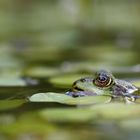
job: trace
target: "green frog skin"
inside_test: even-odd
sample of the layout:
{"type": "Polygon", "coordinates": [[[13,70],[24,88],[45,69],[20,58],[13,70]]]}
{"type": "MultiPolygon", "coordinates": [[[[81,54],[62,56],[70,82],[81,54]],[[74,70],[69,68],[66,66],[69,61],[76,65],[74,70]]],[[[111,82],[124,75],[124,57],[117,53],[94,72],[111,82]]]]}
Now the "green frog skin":
{"type": "Polygon", "coordinates": [[[90,77],[88,77],[82,78],[74,82],[71,89],[67,92],[66,91],[66,95],[68,95],[74,97],[88,96],[103,95],[108,95],[114,97],[121,97],[119,96],[128,97],[135,97],[137,96],[133,96],[134,92],[135,92],[139,89],[130,83],[124,80],[116,79],[110,72],[103,70],[101,70],[96,73],[94,78],[90,77]]]}

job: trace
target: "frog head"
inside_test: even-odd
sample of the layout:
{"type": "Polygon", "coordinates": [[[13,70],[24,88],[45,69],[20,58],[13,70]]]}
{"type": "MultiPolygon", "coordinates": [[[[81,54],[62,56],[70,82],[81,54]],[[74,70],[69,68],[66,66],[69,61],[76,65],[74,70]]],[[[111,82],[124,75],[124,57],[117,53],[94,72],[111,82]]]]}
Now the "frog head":
{"type": "Polygon", "coordinates": [[[130,83],[123,80],[119,80],[114,77],[111,72],[106,71],[104,70],[100,70],[95,74],[94,78],[90,77],[88,77],[82,78],[78,80],[73,83],[72,88],[70,91],[66,92],[66,94],[74,97],[81,96],[86,96],[103,95],[119,96],[123,96],[132,94],[138,89],[130,83]]]}

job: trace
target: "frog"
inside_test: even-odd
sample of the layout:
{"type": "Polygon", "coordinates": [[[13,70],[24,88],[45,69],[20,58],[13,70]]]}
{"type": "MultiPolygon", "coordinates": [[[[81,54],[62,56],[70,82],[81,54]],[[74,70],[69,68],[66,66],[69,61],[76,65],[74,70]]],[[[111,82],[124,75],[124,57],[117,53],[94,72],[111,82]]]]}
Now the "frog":
{"type": "Polygon", "coordinates": [[[77,80],[73,83],[71,89],[65,93],[66,95],[74,97],[92,96],[105,95],[110,96],[113,98],[123,97],[127,102],[130,101],[134,102],[138,96],[133,93],[135,93],[139,90],[138,89],[136,86],[129,82],[128,81],[115,78],[115,77],[110,71],[104,70],[100,70],[96,72],[94,77],[84,77],[77,80]]]}

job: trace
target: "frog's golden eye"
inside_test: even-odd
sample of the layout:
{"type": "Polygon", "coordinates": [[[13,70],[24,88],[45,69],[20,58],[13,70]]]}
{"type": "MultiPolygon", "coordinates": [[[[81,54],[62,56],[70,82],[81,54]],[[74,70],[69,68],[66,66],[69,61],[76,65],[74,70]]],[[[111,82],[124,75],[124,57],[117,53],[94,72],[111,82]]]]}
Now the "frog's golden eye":
{"type": "Polygon", "coordinates": [[[98,75],[96,79],[94,80],[94,84],[99,87],[106,87],[110,86],[113,82],[113,79],[112,78],[107,76],[108,75],[98,75]]]}

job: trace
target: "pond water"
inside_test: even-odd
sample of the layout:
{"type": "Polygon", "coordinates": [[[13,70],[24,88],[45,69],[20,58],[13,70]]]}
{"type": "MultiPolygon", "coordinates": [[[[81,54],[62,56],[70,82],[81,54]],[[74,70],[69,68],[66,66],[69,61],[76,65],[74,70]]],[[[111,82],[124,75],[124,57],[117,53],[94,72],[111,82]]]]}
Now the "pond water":
{"type": "Polygon", "coordinates": [[[115,77],[129,81],[139,88],[140,86],[140,62],[139,58],[140,54],[140,42],[139,38],[140,34],[140,21],[139,17],[140,3],[137,1],[122,1],[118,0],[117,2],[105,1],[79,0],[75,1],[71,0],[63,1],[65,0],[53,1],[45,0],[37,1],[13,0],[10,2],[6,0],[0,0],[0,25],[1,29],[0,34],[0,140],[50,140],[77,139],[84,140],[99,139],[104,140],[119,139],[136,140],[140,138],[140,103],[139,98],[134,105],[126,105],[123,100],[109,103],[110,97],[100,97],[80,99],[70,99],[63,94],[71,88],[74,81],[82,77],[89,76],[93,77],[96,71],[103,69],[111,71],[115,77]]]}
{"type": "MultiPolygon", "coordinates": [[[[70,89],[73,82],[78,79],[85,76],[93,76],[96,71],[100,69],[107,69],[113,72],[114,75],[118,78],[129,80],[137,86],[139,86],[139,65],[136,65],[134,59],[133,65],[121,65],[119,59],[114,60],[117,64],[113,65],[108,63],[114,63],[112,60],[114,57],[112,48],[116,50],[115,53],[121,55],[122,47],[121,49],[110,47],[85,47],[71,48],[43,47],[41,48],[29,47],[19,51],[18,48],[11,48],[10,43],[9,46],[1,47],[1,57],[4,61],[1,63],[0,96],[0,124],[1,122],[0,130],[1,132],[0,139],[37,139],[41,140],[48,139],[82,139],[82,140],[94,138],[101,139],[113,139],[115,134],[115,139],[125,139],[123,138],[131,139],[131,136],[139,137],[139,107],[137,106],[133,108],[129,107],[123,103],[114,105],[112,104],[106,106],[105,102],[107,99],[94,98],[88,99],[83,102],[79,99],[73,103],[73,101],[66,102],[62,102],[60,96],[58,99],[57,95],[52,96],[52,101],[48,101],[45,96],[36,98],[39,102],[33,102],[29,100],[30,97],[38,93],[47,93],[51,92],[63,94],[70,89]],[[100,59],[102,59],[102,64],[95,52],[100,52],[104,50],[104,52],[100,53],[100,59]],[[108,59],[105,66],[103,59],[108,59]],[[51,51],[50,60],[47,59],[49,55],[51,51]],[[87,105],[92,101],[92,106],[87,105]],[[46,102],[40,100],[40,98],[46,100],[46,102]],[[132,112],[135,112],[133,117],[132,112]],[[72,58],[70,57],[72,53],[72,58]]],[[[129,56],[136,56],[137,52],[126,49],[126,53],[122,57],[122,61],[127,61],[129,56]],[[128,58],[126,54],[128,50],[128,58]]]]}

